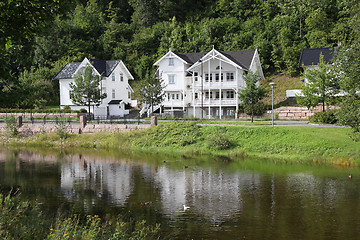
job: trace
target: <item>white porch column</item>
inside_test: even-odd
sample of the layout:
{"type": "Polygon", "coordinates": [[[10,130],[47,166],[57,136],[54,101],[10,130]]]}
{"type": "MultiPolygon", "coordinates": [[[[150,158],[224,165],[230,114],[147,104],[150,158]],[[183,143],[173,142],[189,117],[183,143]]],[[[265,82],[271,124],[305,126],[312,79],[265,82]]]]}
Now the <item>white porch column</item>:
{"type": "Polygon", "coordinates": [[[196,117],[195,113],[196,115],[195,108],[195,85],[194,81],[195,83],[194,75],[194,71],[192,74],[192,82],[193,88],[192,86],[193,92],[193,116],[194,118],[196,117]]]}
{"type": "Polygon", "coordinates": [[[221,77],[222,71],[221,61],[219,58],[219,76],[220,86],[219,97],[220,101],[219,110],[219,119],[223,118],[222,117],[221,110],[222,112],[222,75],[221,77]]]}
{"type": "Polygon", "coordinates": [[[239,109],[238,104],[239,106],[239,101],[237,100],[239,100],[238,96],[239,86],[238,71],[238,70],[235,66],[235,72],[236,86],[236,90],[235,94],[236,100],[236,108],[235,119],[239,118],[238,117],[238,113],[239,109]]]}
{"type": "Polygon", "coordinates": [[[210,95],[211,91],[211,85],[210,78],[211,80],[210,73],[211,75],[210,70],[211,72],[210,65],[210,59],[208,62],[208,77],[209,89],[208,93],[209,91],[209,96],[208,101],[209,99],[208,112],[208,118],[211,119],[211,93],[210,95]]]}

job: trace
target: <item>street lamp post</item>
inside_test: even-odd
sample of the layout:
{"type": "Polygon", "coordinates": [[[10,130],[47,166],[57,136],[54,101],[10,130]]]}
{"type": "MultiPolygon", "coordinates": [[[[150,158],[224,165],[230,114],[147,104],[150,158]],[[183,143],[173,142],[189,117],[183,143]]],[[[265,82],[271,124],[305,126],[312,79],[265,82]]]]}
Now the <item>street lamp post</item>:
{"type": "Polygon", "coordinates": [[[272,82],[269,84],[271,85],[272,93],[272,127],[274,127],[274,85],[276,85],[276,83],[272,82]]]}

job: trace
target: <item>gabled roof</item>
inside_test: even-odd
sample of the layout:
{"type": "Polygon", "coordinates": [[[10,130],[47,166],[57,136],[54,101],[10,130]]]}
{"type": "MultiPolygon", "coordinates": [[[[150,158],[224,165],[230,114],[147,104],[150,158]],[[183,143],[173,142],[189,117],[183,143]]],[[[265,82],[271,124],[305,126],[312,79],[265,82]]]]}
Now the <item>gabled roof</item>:
{"type": "MultiPolygon", "coordinates": [[[[231,61],[245,69],[249,69],[252,60],[255,52],[255,50],[239,50],[237,51],[217,51],[220,53],[231,61]]],[[[209,53],[208,52],[204,53],[198,53],[194,52],[196,53],[174,53],[181,58],[189,64],[192,65],[198,61],[204,56],[209,53]]]]}
{"type": "Polygon", "coordinates": [[[334,48],[313,48],[311,49],[302,49],[299,63],[299,67],[303,66],[301,65],[309,66],[314,65],[318,65],[320,56],[320,54],[322,54],[326,63],[332,63],[332,59],[334,55],[334,48]]]}
{"type": "MultiPolygon", "coordinates": [[[[109,61],[94,59],[89,59],[90,63],[92,64],[99,74],[101,74],[105,77],[108,77],[114,70],[119,63],[123,61],[119,60],[109,60],[109,61]]],[[[56,79],[71,79],[78,68],[82,62],[73,62],[65,65],[65,67],[53,78],[56,79]]],[[[128,74],[132,77],[130,73],[128,74]]]]}

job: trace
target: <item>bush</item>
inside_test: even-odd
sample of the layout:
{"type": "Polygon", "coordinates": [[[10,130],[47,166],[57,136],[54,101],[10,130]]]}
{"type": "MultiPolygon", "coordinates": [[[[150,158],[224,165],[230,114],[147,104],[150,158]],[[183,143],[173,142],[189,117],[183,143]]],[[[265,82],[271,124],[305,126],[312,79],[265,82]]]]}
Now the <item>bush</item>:
{"type": "Polygon", "coordinates": [[[312,116],[309,118],[310,122],[315,123],[333,124],[337,123],[338,120],[337,119],[336,114],[337,110],[329,110],[331,111],[324,112],[320,112],[316,113],[312,116]]]}
{"type": "Polygon", "coordinates": [[[18,126],[16,120],[14,116],[8,116],[10,117],[6,117],[5,120],[6,128],[5,126],[6,132],[6,134],[11,137],[14,137],[18,135],[18,126]]]}
{"type": "Polygon", "coordinates": [[[221,134],[216,134],[212,135],[207,139],[207,143],[208,147],[217,150],[225,150],[230,148],[232,144],[231,142],[226,135],[219,133],[221,134]]]}
{"type": "Polygon", "coordinates": [[[81,108],[80,111],[80,113],[87,113],[87,110],[83,108],[81,108]]]}
{"type": "Polygon", "coordinates": [[[71,110],[70,106],[68,105],[66,105],[62,108],[65,110],[71,110]]]}

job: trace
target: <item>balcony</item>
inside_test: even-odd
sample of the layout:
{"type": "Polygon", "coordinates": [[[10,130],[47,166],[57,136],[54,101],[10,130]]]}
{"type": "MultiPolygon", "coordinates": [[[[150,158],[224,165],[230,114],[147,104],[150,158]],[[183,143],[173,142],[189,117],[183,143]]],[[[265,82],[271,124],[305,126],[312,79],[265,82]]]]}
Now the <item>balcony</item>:
{"type": "Polygon", "coordinates": [[[203,88],[204,90],[213,89],[235,89],[237,88],[237,84],[236,81],[232,81],[216,82],[204,82],[202,87],[201,82],[199,82],[199,81],[194,83],[194,87],[198,89],[203,88]]]}
{"type": "MultiPolygon", "coordinates": [[[[237,102],[238,101],[234,98],[235,99],[222,99],[221,101],[218,99],[204,99],[203,102],[203,106],[209,106],[210,103],[210,106],[236,106],[237,102]]],[[[200,99],[196,99],[195,102],[195,106],[201,106],[201,101],[200,99]]]]}

